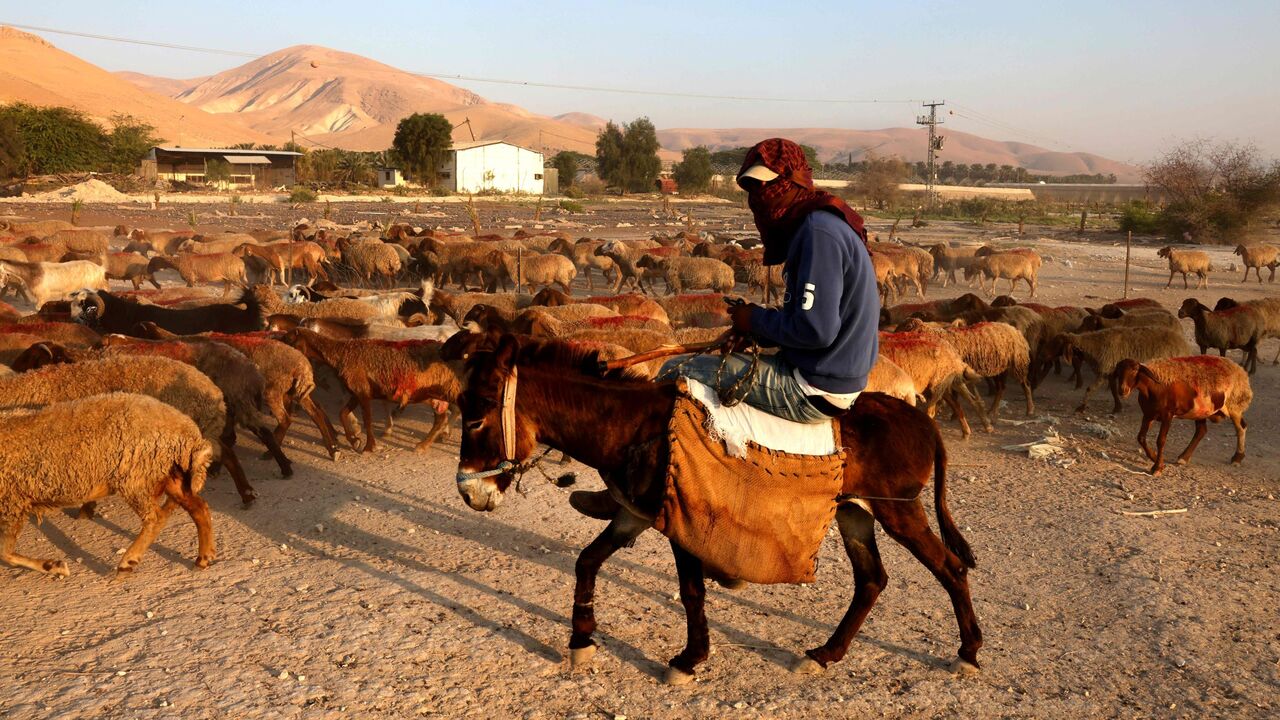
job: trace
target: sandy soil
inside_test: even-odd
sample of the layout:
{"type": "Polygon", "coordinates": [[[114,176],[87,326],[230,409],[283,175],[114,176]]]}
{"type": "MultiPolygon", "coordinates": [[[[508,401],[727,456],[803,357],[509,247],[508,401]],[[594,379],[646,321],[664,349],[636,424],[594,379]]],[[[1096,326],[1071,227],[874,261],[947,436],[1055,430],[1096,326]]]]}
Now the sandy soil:
{"type": "MultiPolygon", "coordinates": [[[[986,641],[977,677],[955,677],[945,669],[959,643],[944,590],[901,547],[880,535],[890,583],[846,659],[819,677],[793,676],[786,668],[794,653],[823,642],[847,606],[852,579],[837,537],[827,537],[816,584],[710,591],[713,654],[691,686],[670,689],[657,682],[666,660],[683,646],[684,628],[669,547],[654,531],[605,565],[597,597],[602,647],[591,670],[569,673],[566,652],[574,557],[602,526],[569,510],[565,491],[532,476],[493,515],[469,511],[453,489],[457,433],[426,455],[410,451],[430,422],[430,412],[412,408],[377,454],[327,460],[307,419],[299,418],[286,446],[298,474],[286,481],[249,446],[246,465],[263,499],[243,511],[224,473],[203,492],[213,507],[221,559],[206,571],[191,571],[196,536],[188,519],[176,515],[133,577],[115,577],[113,566],[139,524],[123,503],[107,500],[93,522],[57,513],[24,532],[20,547],[30,555],[72,558],[73,575],[60,582],[28,571],[0,568],[6,599],[0,613],[0,715],[7,717],[543,717],[1275,717],[1280,703],[1280,592],[1277,481],[1280,369],[1271,365],[1273,340],[1254,379],[1248,455],[1242,467],[1229,467],[1231,428],[1213,425],[1192,464],[1150,479],[1133,439],[1139,415],[1132,403],[1116,418],[1100,396],[1091,415],[1073,416],[1080,392],[1051,377],[1037,394],[1037,414],[1027,422],[1014,389],[996,432],[961,441],[954,423],[942,422],[951,455],[950,493],[953,512],[979,557],[970,582],[986,641]],[[1068,450],[1056,460],[1033,460],[1002,447],[1039,439],[1055,428],[1068,450]],[[1159,518],[1122,516],[1119,512],[1179,508],[1187,513],[1159,518]]],[[[1109,236],[1087,243],[1043,239],[1042,299],[1052,304],[1118,297],[1125,249],[1109,236]]],[[[1134,248],[1133,294],[1156,297],[1169,307],[1192,294],[1211,304],[1224,292],[1245,299],[1277,291],[1218,273],[1209,292],[1167,291],[1151,245],[1134,248]]],[[[645,209],[611,209],[594,216],[601,227],[632,221],[617,233],[642,234],[645,209]]],[[[933,227],[928,236],[999,235],[1001,228],[933,227]]],[[[727,226],[748,221],[742,210],[705,209],[704,218],[723,213],[727,226]]],[[[1192,428],[1185,422],[1171,432],[1170,447],[1180,451],[1192,428]]],[[[599,484],[595,474],[578,466],[584,488],[599,484]]],[[[1214,250],[1221,268],[1232,264],[1227,250],[1214,250]]],[[[322,397],[332,415],[338,398],[322,397]]]]}

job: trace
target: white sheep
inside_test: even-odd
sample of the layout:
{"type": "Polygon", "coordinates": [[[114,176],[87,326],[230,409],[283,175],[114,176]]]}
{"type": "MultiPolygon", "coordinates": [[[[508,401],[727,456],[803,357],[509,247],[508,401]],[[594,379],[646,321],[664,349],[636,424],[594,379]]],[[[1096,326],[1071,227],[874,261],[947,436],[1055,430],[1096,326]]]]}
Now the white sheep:
{"type": "Polygon", "coordinates": [[[49,300],[66,298],[74,291],[87,288],[105,290],[108,286],[103,267],[93,262],[80,260],[63,263],[28,263],[12,261],[0,261],[0,286],[16,285],[24,297],[37,308],[49,300]]]}

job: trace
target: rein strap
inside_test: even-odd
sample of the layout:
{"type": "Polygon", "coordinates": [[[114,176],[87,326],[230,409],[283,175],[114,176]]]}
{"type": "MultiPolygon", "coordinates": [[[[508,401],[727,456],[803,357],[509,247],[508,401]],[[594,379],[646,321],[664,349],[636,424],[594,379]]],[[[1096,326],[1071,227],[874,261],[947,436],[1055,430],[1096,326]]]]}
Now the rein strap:
{"type": "Polygon", "coordinates": [[[516,415],[515,408],[518,373],[518,368],[513,366],[504,384],[501,399],[501,425],[503,454],[504,460],[515,463],[516,447],[516,415]]]}

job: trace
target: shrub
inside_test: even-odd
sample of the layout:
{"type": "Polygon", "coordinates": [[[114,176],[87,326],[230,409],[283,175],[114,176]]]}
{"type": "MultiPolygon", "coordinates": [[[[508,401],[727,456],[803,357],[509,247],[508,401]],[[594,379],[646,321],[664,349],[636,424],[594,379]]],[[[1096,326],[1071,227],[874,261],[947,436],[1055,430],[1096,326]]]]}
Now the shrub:
{"type": "Polygon", "coordinates": [[[593,176],[587,176],[578,182],[577,187],[588,197],[595,197],[603,195],[606,189],[604,181],[597,177],[593,176]]]}
{"type": "Polygon", "coordinates": [[[563,189],[562,193],[565,197],[573,199],[581,199],[586,197],[586,192],[579,186],[576,185],[563,189]]]}
{"type": "Polygon", "coordinates": [[[1163,221],[1160,213],[1153,211],[1144,201],[1132,201],[1121,210],[1119,221],[1119,230],[1128,231],[1138,234],[1158,234],[1163,229],[1163,221]]]}
{"type": "Polygon", "coordinates": [[[582,203],[571,200],[563,199],[558,202],[559,208],[568,212],[576,214],[584,212],[584,207],[582,203]]]}
{"type": "Polygon", "coordinates": [[[316,201],[317,197],[316,193],[310,189],[305,187],[294,187],[289,197],[289,202],[294,203],[308,203],[316,201]]]}

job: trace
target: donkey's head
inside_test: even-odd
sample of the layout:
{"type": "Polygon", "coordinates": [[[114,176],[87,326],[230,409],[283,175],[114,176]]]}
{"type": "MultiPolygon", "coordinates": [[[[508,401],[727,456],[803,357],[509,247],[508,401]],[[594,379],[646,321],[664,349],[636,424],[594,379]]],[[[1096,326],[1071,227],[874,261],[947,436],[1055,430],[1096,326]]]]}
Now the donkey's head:
{"type": "Polygon", "coordinates": [[[528,458],[537,444],[534,429],[521,421],[516,412],[516,394],[518,390],[518,373],[516,363],[519,346],[515,336],[503,335],[492,351],[479,351],[472,354],[468,361],[469,370],[466,389],[459,399],[462,416],[462,433],[459,463],[456,479],[459,492],[471,508],[491,512],[500,504],[512,481],[512,473],[520,462],[528,458]]]}

